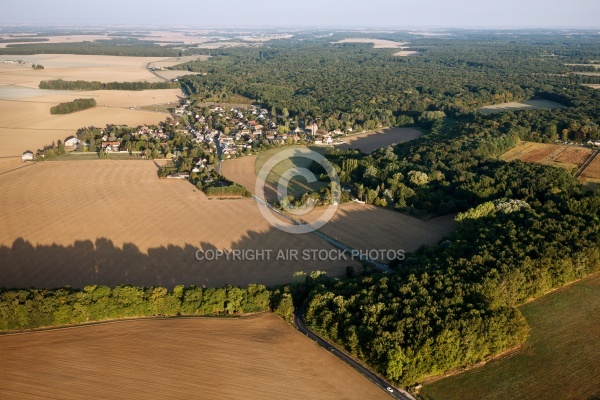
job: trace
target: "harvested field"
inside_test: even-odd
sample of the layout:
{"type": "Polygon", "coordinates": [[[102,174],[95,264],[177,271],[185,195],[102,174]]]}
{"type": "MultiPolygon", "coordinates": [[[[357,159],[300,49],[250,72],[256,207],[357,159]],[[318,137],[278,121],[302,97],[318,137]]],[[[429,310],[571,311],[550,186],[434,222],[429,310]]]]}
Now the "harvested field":
{"type": "Polygon", "coordinates": [[[596,274],[520,307],[521,311],[531,327],[531,333],[525,344],[517,352],[489,362],[483,366],[425,385],[421,394],[424,399],[432,400],[509,399],[597,399],[600,392],[600,339],[598,323],[600,319],[600,274],[596,274]]]}
{"type": "Polygon", "coordinates": [[[582,173],[579,178],[582,182],[587,183],[596,183],[596,184],[600,183],[600,157],[596,156],[592,162],[588,165],[582,173]]]}
{"type": "Polygon", "coordinates": [[[336,145],[337,148],[344,149],[353,148],[358,149],[364,153],[370,153],[376,149],[385,148],[392,145],[416,139],[423,135],[423,131],[416,128],[391,128],[374,131],[349,136],[343,139],[346,143],[344,144],[336,145]]]}
{"type": "Polygon", "coordinates": [[[566,108],[563,104],[547,100],[527,100],[529,101],[517,102],[511,102],[481,107],[478,111],[487,114],[496,113],[498,112],[519,110],[548,109],[555,109],[566,108]]]}
{"type": "Polygon", "coordinates": [[[166,114],[148,111],[134,110],[123,108],[97,106],[93,108],[65,115],[50,115],[50,107],[59,103],[11,101],[0,100],[0,114],[4,117],[0,124],[0,156],[19,156],[26,150],[34,151],[54,141],[63,140],[68,136],[74,134],[79,128],[92,125],[102,127],[108,123],[121,124],[136,126],[142,124],[154,124],[166,119],[166,114]]]}
{"type": "MultiPolygon", "coordinates": [[[[434,218],[426,221],[397,212],[370,205],[354,203],[340,205],[333,219],[320,230],[326,234],[358,250],[403,250],[408,253],[417,250],[420,246],[438,243],[443,238],[455,230],[453,215],[434,218]]],[[[377,259],[387,261],[386,257],[377,259]]],[[[310,215],[305,220],[311,221],[310,215]]],[[[314,212],[321,213],[320,209],[314,212]]]]}
{"type": "Polygon", "coordinates": [[[247,190],[256,195],[255,188],[257,177],[255,170],[257,155],[253,155],[251,156],[246,156],[235,159],[226,160],[221,163],[221,174],[228,179],[245,187],[247,190]]]}
{"type": "Polygon", "coordinates": [[[334,43],[338,44],[349,43],[362,43],[373,44],[373,48],[403,48],[408,42],[398,42],[387,40],[380,39],[362,38],[347,38],[334,43]]]}
{"type": "Polygon", "coordinates": [[[389,396],[343,362],[303,336],[272,313],[259,316],[242,319],[186,319],[126,321],[93,326],[83,326],[70,329],[0,337],[0,351],[4,358],[0,366],[3,382],[0,386],[0,398],[96,398],[129,399],[134,392],[136,398],[260,399],[387,399],[389,396]]]}
{"type": "Polygon", "coordinates": [[[422,54],[422,52],[421,51],[407,50],[403,50],[393,54],[394,56],[405,57],[412,56],[416,56],[422,54]]]}
{"type": "Polygon", "coordinates": [[[170,287],[180,284],[190,285],[221,286],[225,284],[244,285],[251,283],[276,284],[288,282],[295,271],[325,270],[332,276],[342,275],[351,261],[275,260],[279,249],[316,249],[333,250],[331,246],[314,235],[291,235],[275,229],[263,218],[256,203],[249,199],[212,201],[187,181],[158,179],[156,165],[151,161],[99,160],[94,161],[62,161],[38,163],[0,175],[0,185],[3,191],[0,201],[0,287],[35,287],[48,288],[69,285],[77,287],[94,284],[113,286],[123,284],[142,286],[160,285],[170,287]],[[214,260],[196,260],[197,249],[208,250],[243,250],[245,260],[228,259],[224,256],[214,260]],[[263,251],[262,258],[251,259],[255,251],[263,251]]]}
{"type": "Polygon", "coordinates": [[[499,158],[508,161],[519,159],[526,162],[536,162],[555,166],[566,169],[570,171],[580,167],[593,153],[592,149],[584,147],[530,142],[522,141],[499,158]]]}
{"type": "Polygon", "coordinates": [[[122,81],[141,81],[156,82],[161,80],[145,68],[147,64],[168,59],[163,57],[133,57],[111,56],[55,54],[0,56],[0,85],[16,85],[37,88],[41,80],[57,79],[70,80],[85,80],[105,82],[122,81]],[[44,70],[34,70],[27,65],[1,63],[3,61],[17,59],[43,65],[44,70]]]}

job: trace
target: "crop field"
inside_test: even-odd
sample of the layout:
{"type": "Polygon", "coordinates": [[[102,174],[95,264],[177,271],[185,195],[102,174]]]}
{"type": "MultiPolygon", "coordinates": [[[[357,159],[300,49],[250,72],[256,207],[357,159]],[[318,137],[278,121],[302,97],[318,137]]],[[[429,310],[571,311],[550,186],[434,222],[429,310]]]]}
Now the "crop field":
{"type": "Polygon", "coordinates": [[[84,80],[105,82],[122,81],[142,81],[155,82],[162,81],[146,69],[147,64],[164,60],[170,58],[158,57],[135,57],[113,56],[54,54],[42,54],[36,55],[0,56],[0,85],[16,85],[37,88],[41,80],[57,79],[70,80],[84,80]],[[19,64],[6,64],[1,61],[16,59],[45,66],[43,70],[33,70],[31,66],[19,64]]]}
{"type": "Polygon", "coordinates": [[[74,113],[62,115],[50,115],[50,107],[59,103],[31,102],[0,100],[0,114],[4,117],[0,123],[0,157],[13,156],[19,156],[26,150],[34,151],[59,139],[64,140],[67,136],[72,135],[81,127],[92,125],[102,127],[108,123],[121,124],[136,126],[142,124],[154,124],[164,120],[167,114],[154,112],[115,107],[106,107],[100,106],[74,113]]]}
{"type": "Polygon", "coordinates": [[[600,182],[600,157],[596,156],[592,161],[585,169],[581,174],[579,178],[582,182],[587,183],[593,183],[596,187],[600,182]]]}
{"type": "Polygon", "coordinates": [[[278,284],[289,282],[295,271],[325,270],[332,276],[341,275],[352,261],[324,261],[309,259],[277,258],[279,250],[293,249],[301,253],[304,249],[333,250],[331,246],[314,235],[291,235],[275,229],[263,218],[256,203],[249,199],[227,200],[211,200],[187,181],[158,178],[156,165],[152,161],[98,160],[94,161],[63,161],[35,163],[0,175],[0,287],[32,287],[48,288],[70,285],[74,287],[96,284],[112,286],[123,284],[172,287],[179,284],[189,285],[220,286],[227,284],[244,285],[251,283],[278,284]],[[237,260],[214,256],[216,250],[237,250],[245,258],[237,260]],[[197,250],[203,250],[204,259],[197,260],[197,250]],[[250,258],[261,252],[263,258],[250,258]]]}
{"type": "Polygon", "coordinates": [[[536,162],[555,166],[563,168],[569,171],[580,167],[594,152],[589,148],[563,145],[529,142],[522,141],[500,157],[504,160],[509,161],[518,159],[527,162],[536,162]]]}
{"type": "Polygon", "coordinates": [[[153,124],[164,120],[168,114],[130,109],[130,107],[137,107],[178,102],[182,95],[179,89],[136,91],[68,91],[42,90],[37,88],[40,81],[47,79],[115,81],[157,81],[161,80],[146,70],[146,64],[169,59],[165,58],[65,55],[35,55],[14,57],[2,56],[0,60],[18,59],[44,65],[45,70],[33,70],[30,66],[15,64],[0,63],[0,113],[3,117],[0,127],[0,157],[19,156],[26,150],[34,151],[50,143],[74,134],[80,127],[93,125],[102,127],[109,123],[130,125],[153,124]],[[78,98],[94,98],[99,106],[90,109],[66,115],[50,115],[50,107],[78,98]]]}
{"type": "MultiPolygon", "coordinates": [[[[356,249],[365,251],[372,250],[403,250],[408,253],[417,250],[420,246],[436,244],[444,237],[454,231],[454,215],[439,217],[425,221],[405,214],[375,206],[357,203],[341,204],[332,220],[320,229],[324,233],[356,249]]],[[[388,257],[371,257],[386,262],[388,257]]],[[[312,212],[319,216],[322,212],[317,209],[312,212]]],[[[304,220],[311,221],[310,213],[304,220]]]]}
{"type": "Polygon", "coordinates": [[[427,400],[512,399],[597,399],[600,395],[600,339],[598,323],[600,319],[600,274],[596,274],[520,307],[532,329],[529,337],[524,345],[516,352],[489,362],[483,366],[425,385],[421,394],[427,400]]]}
{"type": "Polygon", "coordinates": [[[344,144],[336,145],[337,148],[344,149],[354,148],[359,150],[364,153],[370,153],[376,149],[385,148],[392,145],[416,139],[423,135],[422,131],[416,128],[390,128],[376,131],[357,134],[349,136],[343,139],[345,142],[344,144]]]}
{"type": "Polygon", "coordinates": [[[566,108],[563,104],[547,100],[527,100],[529,101],[517,102],[511,102],[481,107],[479,110],[480,113],[488,114],[506,111],[522,110],[545,109],[555,109],[566,108]]]}
{"type": "Polygon", "coordinates": [[[0,350],[2,354],[0,398],[50,398],[56,399],[93,398],[128,399],[134,394],[138,398],[259,399],[389,399],[388,395],[340,360],[299,333],[272,313],[243,319],[186,319],[126,321],[93,326],[83,326],[70,329],[0,337],[0,350]]]}

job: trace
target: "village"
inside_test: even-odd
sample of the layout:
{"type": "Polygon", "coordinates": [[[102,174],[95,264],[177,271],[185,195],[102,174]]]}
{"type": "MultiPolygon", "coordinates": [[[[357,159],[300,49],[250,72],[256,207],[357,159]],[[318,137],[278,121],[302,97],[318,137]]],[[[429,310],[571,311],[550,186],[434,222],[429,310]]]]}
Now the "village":
{"type": "MultiPolygon", "coordinates": [[[[88,127],[79,129],[76,136],[70,136],[61,141],[38,150],[35,154],[29,150],[23,153],[21,161],[36,161],[66,153],[76,154],[98,152],[101,159],[110,155],[122,154],[137,155],[142,158],[159,158],[176,159],[182,156],[182,151],[197,147],[201,148],[203,153],[216,154],[219,159],[230,159],[279,146],[296,144],[331,145],[344,143],[342,138],[353,132],[353,127],[348,127],[344,131],[337,129],[330,132],[320,129],[317,123],[312,121],[308,123],[279,115],[273,115],[273,111],[255,105],[227,107],[218,104],[200,107],[192,105],[190,99],[184,99],[179,106],[174,109],[174,117],[156,125],[143,125],[136,128],[118,125],[108,125],[104,128],[88,127]]],[[[196,167],[204,167],[202,158],[196,161],[196,167]]],[[[188,172],[194,172],[191,168],[188,172]]]]}

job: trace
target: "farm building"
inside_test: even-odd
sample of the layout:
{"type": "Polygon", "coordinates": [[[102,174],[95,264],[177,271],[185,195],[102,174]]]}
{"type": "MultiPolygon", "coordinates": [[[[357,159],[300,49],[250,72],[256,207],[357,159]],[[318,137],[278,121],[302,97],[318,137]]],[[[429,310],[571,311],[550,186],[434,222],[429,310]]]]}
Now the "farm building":
{"type": "Polygon", "coordinates": [[[22,162],[31,161],[35,160],[34,159],[34,155],[33,152],[29,151],[25,151],[22,155],[22,162]]]}

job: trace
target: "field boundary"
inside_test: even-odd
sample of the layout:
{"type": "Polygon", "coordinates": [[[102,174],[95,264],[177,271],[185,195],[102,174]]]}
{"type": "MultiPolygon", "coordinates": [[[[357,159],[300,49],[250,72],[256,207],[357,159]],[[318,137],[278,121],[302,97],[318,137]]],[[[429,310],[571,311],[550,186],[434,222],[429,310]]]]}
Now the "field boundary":
{"type": "Polygon", "coordinates": [[[234,320],[255,318],[268,313],[275,315],[277,314],[265,311],[260,312],[238,315],[225,315],[221,316],[209,315],[185,315],[163,316],[146,316],[134,317],[118,318],[99,321],[93,321],[75,324],[42,327],[19,331],[0,331],[0,337],[22,335],[43,332],[48,332],[86,327],[91,326],[120,323],[124,323],[143,320],[158,320],[181,319],[211,319],[234,320]]]}
{"type": "Polygon", "coordinates": [[[599,152],[596,150],[582,165],[576,173],[575,172],[574,178],[578,178],[592,162],[597,156],[599,152]]]}

